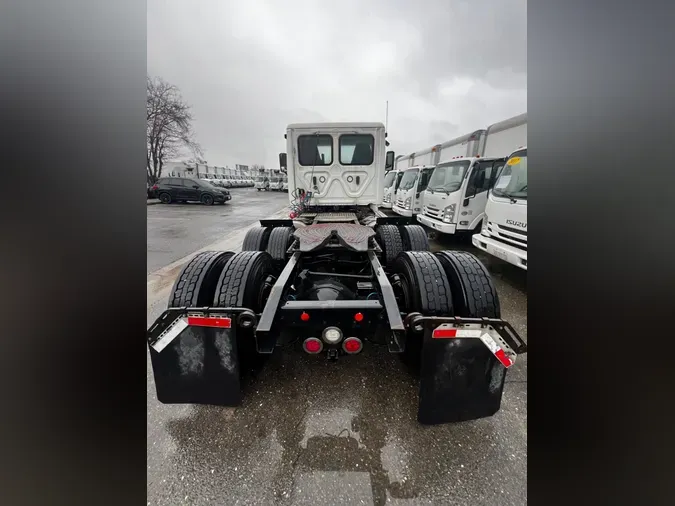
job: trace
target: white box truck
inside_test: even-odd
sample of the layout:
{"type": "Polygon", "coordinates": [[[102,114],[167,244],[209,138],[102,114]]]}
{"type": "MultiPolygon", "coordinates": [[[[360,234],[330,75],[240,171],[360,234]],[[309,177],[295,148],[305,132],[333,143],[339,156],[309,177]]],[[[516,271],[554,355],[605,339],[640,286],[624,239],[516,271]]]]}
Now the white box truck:
{"type": "Polygon", "coordinates": [[[422,212],[424,190],[428,183],[438,159],[440,148],[440,144],[413,154],[407,156],[409,167],[401,169],[404,172],[394,193],[395,198],[392,197],[392,208],[397,214],[407,217],[412,217],[422,212]]]}
{"type": "Polygon", "coordinates": [[[421,212],[423,203],[423,192],[434,170],[435,165],[415,165],[402,170],[402,175],[395,195],[396,199],[392,204],[393,211],[402,216],[407,217],[412,217],[421,212]]]}
{"type": "MultiPolygon", "coordinates": [[[[470,195],[473,191],[473,186],[469,186],[467,175],[475,165],[479,167],[483,165],[477,163],[481,152],[485,136],[485,130],[478,130],[434,147],[436,168],[433,172],[422,193],[422,199],[423,205],[421,211],[417,216],[417,221],[442,233],[455,233],[457,226],[457,209],[463,196],[470,195]]],[[[476,207],[477,202],[471,201],[469,207],[476,207]]],[[[472,183],[477,183],[478,169],[472,183]]],[[[473,213],[473,209],[466,209],[466,213],[473,213]]],[[[466,219],[461,221],[470,221],[466,219]]]]}
{"type": "Polygon", "coordinates": [[[484,218],[489,193],[505,163],[507,157],[515,148],[526,143],[527,125],[527,114],[520,115],[492,125],[485,130],[480,130],[462,138],[462,142],[452,141],[442,145],[437,168],[425,191],[423,213],[417,216],[419,222],[441,233],[452,234],[463,232],[473,233],[479,230],[484,218]]]}
{"type": "Polygon", "coordinates": [[[489,195],[481,232],[472,236],[472,242],[475,247],[527,271],[527,147],[523,146],[510,155],[493,188],[489,195]]]}

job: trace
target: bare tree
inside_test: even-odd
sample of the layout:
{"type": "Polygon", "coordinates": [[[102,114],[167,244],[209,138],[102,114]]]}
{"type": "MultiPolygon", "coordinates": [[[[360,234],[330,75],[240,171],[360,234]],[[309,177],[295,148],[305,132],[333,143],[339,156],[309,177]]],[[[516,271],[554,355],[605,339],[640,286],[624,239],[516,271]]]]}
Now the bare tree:
{"type": "Polygon", "coordinates": [[[178,88],[158,77],[154,78],[147,76],[147,154],[146,165],[148,182],[153,185],[161,176],[164,163],[168,160],[186,152],[191,153],[195,159],[200,160],[203,155],[200,145],[196,142],[192,125],[193,117],[190,106],[183,99],[178,88]]]}

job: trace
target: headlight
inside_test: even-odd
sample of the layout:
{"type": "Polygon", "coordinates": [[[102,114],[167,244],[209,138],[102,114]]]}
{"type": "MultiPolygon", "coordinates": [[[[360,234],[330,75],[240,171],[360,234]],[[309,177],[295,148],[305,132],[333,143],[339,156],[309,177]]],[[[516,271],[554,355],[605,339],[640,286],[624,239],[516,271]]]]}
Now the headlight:
{"type": "Polygon", "coordinates": [[[449,223],[453,221],[455,214],[455,212],[456,204],[451,204],[444,209],[443,214],[443,222],[449,223]]]}
{"type": "Polygon", "coordinates": [[[481,232],[487,235],[487,229],[488,219],[487,215],[484,215],[482,223],[481,232]]]}
{"type": "Polygon", "coordinates": [[[404,203],[406,209],[410,209],[411,207],[411,197],[410,197],[406,199],[404,203]]]}

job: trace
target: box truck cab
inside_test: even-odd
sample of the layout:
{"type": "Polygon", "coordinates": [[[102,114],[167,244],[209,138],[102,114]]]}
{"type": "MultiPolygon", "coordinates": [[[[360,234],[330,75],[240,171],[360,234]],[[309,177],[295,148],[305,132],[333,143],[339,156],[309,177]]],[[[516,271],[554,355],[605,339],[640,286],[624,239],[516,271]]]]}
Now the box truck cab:
{"type": "Polygon", "coordinates": [[[423,198],[423,193],[426,188],[432,174],[434,170],[435,166],[422,165],[418,166],[409,167],[403,170],[401,179],[396,194],[396,199],[392,207],[393,211],[402,216],[411,217],[422,212],[423,198]]]}
{"type": "Polygon", "coordinates": [[[384,191],[383,198],[382,207],[390,209],[392,208],[392,201],[395,194],[395,190],[397,181],[397,176],[400,171],[394,169],[389,171],[385,174],[384,185],[384,191]]]}
{"type": "Polygon", "coordinates": [[[452,234],[462,231],[472,231],[481,224],[487,199],[487,193],[494,181],[494,175],[503,165],[506,159],[501,159],[474,157],[455,157],[457,158],[439,164],[433,173],[424,193],[423,200],[424,204],[422,213],[417,215],[417,221],[441,233],[452,234]]]}
{"type": "Polygon", "coordinates": [[[283,182],[282,177],[277,175],[273,175],[270,179],[270,190],[277,191],[281,191],[283,187],[283,182]]]}
{"type": "Polygon", "coordinates": [[[472,242],[474,246],[494,256],[523,269],[527,271],[527,146],[519,149],[510,155],[489,195],[482,228],[480,233],[473,235],[472,242]]]}
{"type": "Polygon", "coordinates": [[[267,176],[263,175],[258,175],[255,180],[255,187],[258,191],[262,191],[263,190],[268,191],[270,186],[269,178],[267,176]]]}

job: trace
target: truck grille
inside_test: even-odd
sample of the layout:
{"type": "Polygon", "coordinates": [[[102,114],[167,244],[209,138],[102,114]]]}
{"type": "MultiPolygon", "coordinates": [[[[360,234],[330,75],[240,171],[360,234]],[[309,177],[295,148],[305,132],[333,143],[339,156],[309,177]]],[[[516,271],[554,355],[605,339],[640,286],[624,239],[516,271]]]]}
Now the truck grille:
{"type": "Polygon", "coordinates": [[[400,207],[405,207],[404,204],[404,199],[400,198],[398,198],[396,202],[396,205],[400,207]]]}
{"type": "Polygon", "coordinates": [[[435,219],[442,219],[442,211],[438,209],[436,209],[430,206],[425,205],[423,208],[423,214],[435,219]]]}
{"type": "Polygon", "coordinates": [[[490,236],[505,243],[518,247],[524,250],[527,250],[527,233],[515,229],[510,227],[507,227],[488,221],[488,226],[487,228],[490,236]]]}

